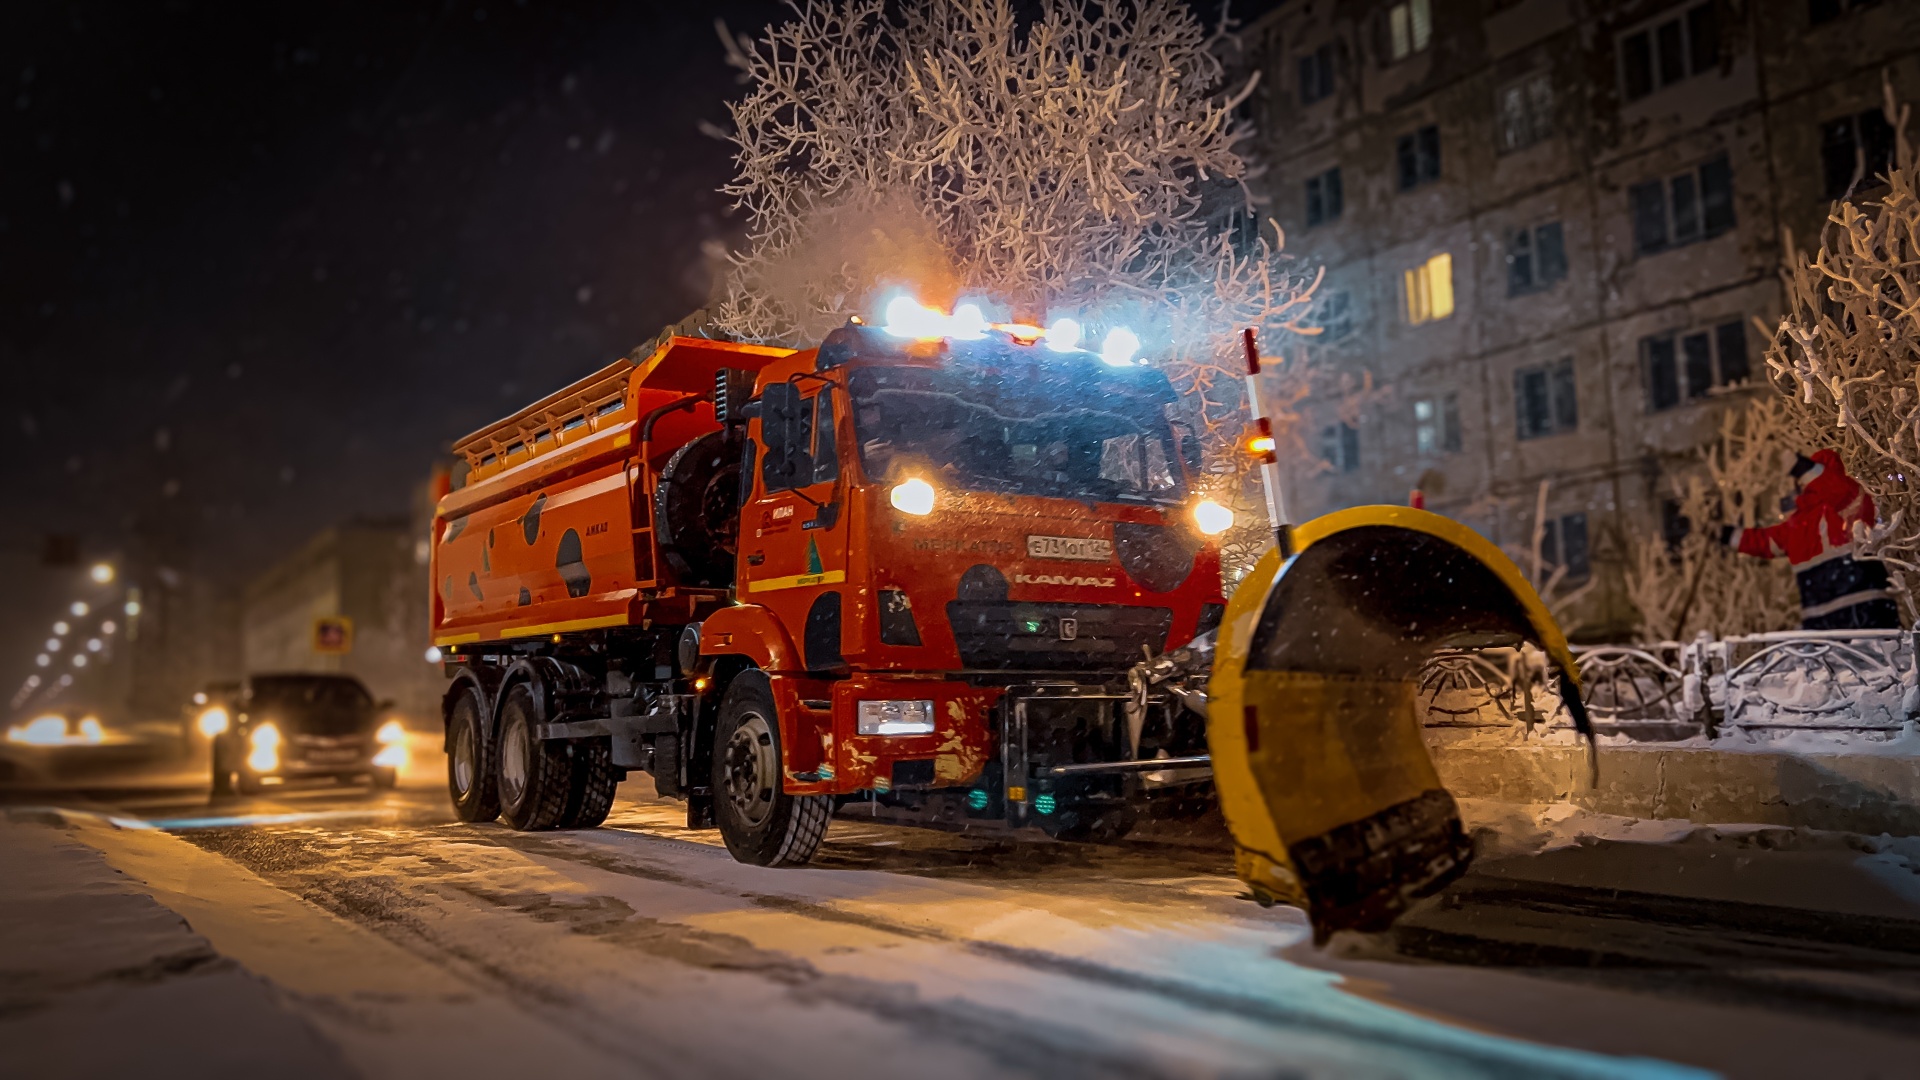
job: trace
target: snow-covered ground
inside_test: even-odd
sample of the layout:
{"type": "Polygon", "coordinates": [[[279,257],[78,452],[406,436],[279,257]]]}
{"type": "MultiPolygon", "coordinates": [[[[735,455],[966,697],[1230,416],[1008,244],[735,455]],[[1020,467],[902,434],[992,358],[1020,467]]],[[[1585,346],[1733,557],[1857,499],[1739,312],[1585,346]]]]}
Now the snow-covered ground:
{"type": "Polygon", "coordinates": [[[877,1070],[932,1076],[1681,1076],[1703,1069],[1750,1075],[1895,1075],[1920,1049],[1920,1007],[1907,1000],[1910,952],[1863,973],[1853,952],[1740,924],[1735,935],[1699,928],[1700,913],[1595,914],[1596,881],[1692,886],[1665,901],[1722,911],[1714,890],[1745,889],[1762,865],[1779,880],[1753,910],[1791,901],[1794,875],[1850,874],[1844,903],[1815,883],[1801,892],[1873,927],[1905,925],[1898,887],[1876,900],[1868,886],[1906,873],[1907,846],[1810,835],[1788,844],[1778,830],[1687,830],[1556,809],[1467,805],[1487,855],[1458,904],[1438,900],[1407,920],[1407,933],[1314,949],[1298,912],[1254,906],[1231,875],[1217,836],[1099,848],[948,835],[841,818],[814,869],[773,871],[734,864],[709,830],[685,830],[678,805],[654,802],[633,782],[604,830],[531,835],[452,824],[428,771],[389,797],[329,789],[219,807],[168,797],[81,812],[12,811],[0,831],[0,859],[54,845],[39,875],[0,878],[0,900],[14,913],[3,962],[16,1007],[0,1012],[0,1074],[81,1075],[109,1016],[114,1039],[157,1048],[156,1062],[221,1076],[213,1051],[253,1046],[251,1032],[308,1032],[275,1042],[316,1075],[333,1068],[370,1076],[501,1075],[839,1076],[877,1070]],[[221,1011],[148,1006],[190,999],[204,973],[163,971],[114,1012],[68,992],[62,950],[16,944],[59,924],[57,897],[106,883],[206,950],[275,1020],[232,1035],[221,1011]],[[1517,965],[1502,949],[1595,942],[1590,967],[1517,965]],[[1663,982],[1614,959],[1642,960],[1648,948],[1677,949],[1682,977],[1663,982]],[[1743,976],[1757,965],[1786,973],[1774,988],[1743,976]],[[1813,962],[1783,965],[1779,942],[1795,943],[1813,962]],[[1484,943],[1489,956],[1460,962],[1463,939],[1484,943]],[[1813,1001],[1800,992],[1809,982],[1838,985],[1813,1001]]]}

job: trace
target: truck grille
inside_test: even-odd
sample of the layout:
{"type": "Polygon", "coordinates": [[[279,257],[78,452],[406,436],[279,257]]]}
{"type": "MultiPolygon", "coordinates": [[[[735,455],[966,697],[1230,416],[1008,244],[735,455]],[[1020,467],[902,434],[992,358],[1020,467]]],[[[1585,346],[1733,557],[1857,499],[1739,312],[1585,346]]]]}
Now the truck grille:
{"type": "Polygon", "coordinates": [[[1143,646],[1157,654],[1167,647],[1172,620],[1172,609],[1110,605],[1043,604],[985,600],[956,600],[947,604],[947,614],[963,667],[974,669],[1047,670],[1124,669],[1145,658],[1143,646]]]}

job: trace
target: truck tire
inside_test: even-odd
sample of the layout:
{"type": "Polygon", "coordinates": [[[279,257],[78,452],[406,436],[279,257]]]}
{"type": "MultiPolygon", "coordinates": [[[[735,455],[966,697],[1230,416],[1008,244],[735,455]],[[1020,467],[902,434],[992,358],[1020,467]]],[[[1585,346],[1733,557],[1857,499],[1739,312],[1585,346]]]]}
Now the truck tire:
{"type": "Polygon", "coordinates": [[[619,773],[612,763],[611,749],[605,739],[579,739],[568,745],[572,753],[572,768],[573,788],[567,809],[558,827],[587,829],[597,827],[604,822],[610,811],[619,781],[619,773]]]}
{"type": "Polygon", "coordinates": [[[448,752],[448,788],[456,817],[463,822],[476,823],[491,821],[498,817],[500,808],[496,771],[489,752],[493,745],[486,737],[483,707],[477,693],[470,686],[460,692],[447,710],[448,752]]]}
{"type": "Polygon", "coordinates": [[[735,678],[726,693],[717,722],[713,758],[714,817],[730,854],[743,863],[770,867],[803,865],[813,857],[826,833],[833,805],[829,796],[792,796],[785,792],[777,710],[768,677],[759,671],[747,671],[735,678]]]}
{"type": "Polygon", "coordinates": [[[517,683],[508,691],[502,706],[498,752],[495,757],[501,817],[515,830],[532,831],[552,829],[561,823],[573,790],[572,763],[565,741],[536,739],[533,728],[540,722],[532,692],[525,683],[517,683]]]}
{"type": "Polygon", "coordinates": [[[682,585],[718,587],[732,584],[738,543],[741,455],[737,441],[728,438],[724,432],[710,432],[677,449],[662,468],[654,497],[655,534],[670,567],[682,585]]]}

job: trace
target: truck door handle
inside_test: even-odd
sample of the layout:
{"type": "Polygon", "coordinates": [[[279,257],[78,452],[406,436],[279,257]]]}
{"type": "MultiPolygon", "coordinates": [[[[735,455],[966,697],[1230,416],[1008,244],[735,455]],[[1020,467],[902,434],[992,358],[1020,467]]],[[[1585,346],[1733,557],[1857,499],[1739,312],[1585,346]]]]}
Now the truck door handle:
{"type": "Polygon", "coordinates": [[[751,566],[758,566],[763,564],[765,560],[764,552],[755,552],[747,555],[747,563],[751,566]]]}

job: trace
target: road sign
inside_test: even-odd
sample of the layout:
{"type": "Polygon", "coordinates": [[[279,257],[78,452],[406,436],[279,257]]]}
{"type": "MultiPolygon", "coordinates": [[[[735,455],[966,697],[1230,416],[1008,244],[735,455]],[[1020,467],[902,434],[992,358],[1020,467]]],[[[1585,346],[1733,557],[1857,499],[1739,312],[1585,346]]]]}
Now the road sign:
{"type": "Polygon", "coordinates": [[[322,655],[344,655],[351,651],[353,635],[353,624],[350,618],[342,616],[325,616],[314,619],[313,627],[313,652],[322,655]]]}

